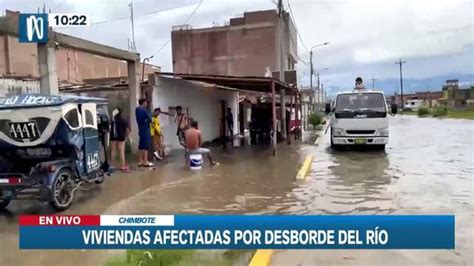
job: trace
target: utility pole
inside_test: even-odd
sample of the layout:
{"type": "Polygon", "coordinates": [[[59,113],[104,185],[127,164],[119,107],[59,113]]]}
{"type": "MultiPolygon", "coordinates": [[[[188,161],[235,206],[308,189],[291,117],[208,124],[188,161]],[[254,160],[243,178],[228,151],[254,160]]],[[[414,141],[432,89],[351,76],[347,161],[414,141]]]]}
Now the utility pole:
{"type": "MultiPolygon", "coordinates": [[[[310,50],[310,82],[311,90],[313,87],[312,80],[314,71],[313,64],[313,49],[318,47],[328,45],[329,43],[330,42],[326,42],[324,43],[318,44],[311,47],[310,50]]],[[[321,92],[319,80],[319,71],[318,74],[318,101],[320,101],[321,97],[321,92]]],[[[327,70],[327,67],[326,69],[323,70],[327,70]]]]}
{"type": "Polygon", "coordinates": [[[134,26],[134,20],[133,5],[133,1],[131,1],[129,5],[130,7],[131,16],[130,14],[132,30],[132,39],[131,50],[134,52],[138,51],[136,49],[135,37],[134,26]]]}
{"type": "Polygon", "coordinates": [[[313,61],[312,63],[313,53],[311,49],[310,54],[310,87],[312,91],[313,89],[313,70],[314,72],[313,67],[313,61]]]}
{"type": "Polygon", "coordinates": [[[394,63],[399,65],[400,73],[400,80],[401,96],[401,108],[403,111],[404,106],[403,91],[403,84],[402,69],[402,65],[407,62],[406,61],[402,61],[400,58],[399,61],[398,61],[394,63]]]}
{"type": "Polygon", "coordinates": [[[373,81],[372,82],[372,89],[376,88],[375,87],[375,80],[377,79],[373,78],[369,80],[373,81]]]}
{"type": "MultiPolygon", "coordinates": [[[[285,29],[283,4],[283,0],[279,0],[278,3],[279,25],[280,23],[279,32],[280,58],[279,81],[285,82],[284,78],[285,64],[286,59],[284,47],[285,43],[284,32],[285,29]]],[[[281,135],[283,139],[287,139],[286,116],[286,104],[285,89],[280,89],[280,110],[281,116],[280,114],[281,122],[280,120],[281,128],[281,135]]]]}
{"type": "Polygon", "coordinates": [[[322,97],[321,102],[323,103],[325,101],[326,97],[324,90],[324,85],[325,84],[321,83],[321,93],[322,97]]]}

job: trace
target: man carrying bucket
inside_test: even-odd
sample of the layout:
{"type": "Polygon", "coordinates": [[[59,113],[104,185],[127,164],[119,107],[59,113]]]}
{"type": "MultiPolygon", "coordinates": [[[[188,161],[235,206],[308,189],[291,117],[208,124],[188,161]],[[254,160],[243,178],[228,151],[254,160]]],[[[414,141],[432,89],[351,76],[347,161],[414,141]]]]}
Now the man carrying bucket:
{"type": "Polygon", "coordinates": [[[185,131],[185,135],[186,155],[186,165],[188,162],[188,156],[194,154],[206,154],[208,158],[211,165],[212,166],[218,165],[218,161],[217,163],[212,157],[211,153],[209,149],[203,148],[201,147],[202,139],[200,130],[198,128],[198,122],[194,120],[192,121],[191,122],[191,127],[185,131]]]}

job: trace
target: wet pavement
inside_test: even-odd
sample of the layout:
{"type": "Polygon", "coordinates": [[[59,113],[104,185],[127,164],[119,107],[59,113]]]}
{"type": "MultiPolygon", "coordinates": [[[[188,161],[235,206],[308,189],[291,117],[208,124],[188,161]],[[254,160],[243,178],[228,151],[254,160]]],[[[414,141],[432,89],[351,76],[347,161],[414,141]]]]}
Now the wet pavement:
{"type": "MultiPolygon", "coordinates": [[[[328,135],[324,136],[319,146],[305,145],[279,145],[278,156],[272,158],[270,150],[259,147],[238,148],[216,155],[222,165],[214,168],[206,167],[199,171],[190,171],[183,167],[182,155],[178,154],[159,166],[157,170],[145,170],[125,175],[115,175],[107,180],[101,187],[94,187],[81,191],[73,205],[65,214],[162,214],[195,213],[218,214],[222,213],[283,214],[456,214],[456,250],[427,251],[326,251],[277,251],[273,259],[273,264],[353,264],[357,265],[398,264],[438,265],[443,264],[473,264],[474,217],[473,188],[473,167],[474,121],[447,119],[419,118],[412,116],[398,116],[391,119],[390,143],[385,152],[369,151],[342,151],[334,152],[328,148],[328,135]],[[309,177],[303,181],[294,180],[306,154],[314,154],[314,159],[309,177]]],[[[18,251],[18,215],[23,213],[34,214],[52,212],[47,205],[21,202],[12,204],[9,213],[0,214],[0,265],[101,265],[114,251],[18,251]]]]}

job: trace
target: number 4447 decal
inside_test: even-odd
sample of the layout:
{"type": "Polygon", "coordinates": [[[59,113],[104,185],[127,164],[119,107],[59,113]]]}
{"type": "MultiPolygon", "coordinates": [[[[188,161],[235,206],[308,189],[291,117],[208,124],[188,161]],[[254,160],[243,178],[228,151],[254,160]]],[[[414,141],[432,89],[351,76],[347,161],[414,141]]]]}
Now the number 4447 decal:
{"type": "Polygon", "coordinates": [[[86,157],[87,168],[90,169],[94,169],[99,167],[99,154],[96,150],[96,152],[87,154],[86,157]]]}

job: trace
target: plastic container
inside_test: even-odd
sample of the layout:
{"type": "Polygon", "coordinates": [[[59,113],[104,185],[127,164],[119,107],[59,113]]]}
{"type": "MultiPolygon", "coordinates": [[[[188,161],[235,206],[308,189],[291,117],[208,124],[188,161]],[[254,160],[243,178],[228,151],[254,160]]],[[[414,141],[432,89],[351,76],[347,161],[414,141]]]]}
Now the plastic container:
{"type": "Polygon", "coordinates": [[[198,170],[202,168],[203,160],[202,154],[191,154],[190,156],[189,154],[190,169],[193,170],[198,170]]]}

